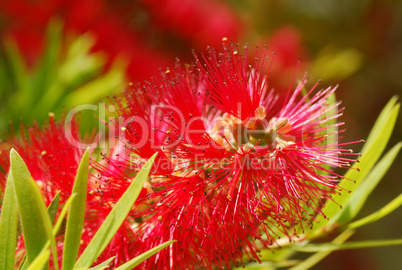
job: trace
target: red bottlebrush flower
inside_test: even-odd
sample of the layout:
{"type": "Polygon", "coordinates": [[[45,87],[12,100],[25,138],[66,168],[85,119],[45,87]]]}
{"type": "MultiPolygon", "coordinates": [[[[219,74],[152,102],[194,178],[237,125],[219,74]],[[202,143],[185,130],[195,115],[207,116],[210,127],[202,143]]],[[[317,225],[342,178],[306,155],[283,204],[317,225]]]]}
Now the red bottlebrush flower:
{"type": "Polygon", "coordinates": [[[270,88],[269,70],[270,66],[266,48],[256,56],[254,63],[249,64],[247,46],[243,56],[237,46],[231,45],[218,53],[211,49],[200,58],[195,55],[195,67],[176,65],[175,70],[168,70],[162,75],[144,84],[140,92],[135,88],[128,88],[124,99],[113,101],[124,126],[118,126],[119,136],[125,150],[105,159],[114,170],[99,165],[103,187],[98,191],[102,202],[112,200],[110,190],[126,183],[140,168],[144,160],[154,152],[158,154],[153,170],[141,196],[132,212],[127,229],[135,235],[128,257],[133,257],[168,240],[179,241],[145,262],[142,267],[149,269],[176,269],[219,266],[231,267],[233,263],[241,263],[244,254],[259,261],[257,251],[263,247],[267,247],[283,236],[291,239],[307,225],[312,225],[315,214],[319,213],[323,203],[339,188],[337,184],[341,177],[329,167],[349,167],[351,153],[337,142],[338,128],[344,123],[329,123],[341,115],[343,109],[338,109],[339,103],[328,105],[328,97],[337,89],[331,87],[316,92],[317,84],[305,95],[300,94],[307,84],[305,76],[293,90],[276,94],[270,88]],[[139,117],[148,125],[139,126],[139,117]],[[139,143],[145,135],[152,139],[139,143]],[[162,170],[164,163],[169,164],[168,169],[162,170]]]}
{"type": "Polygon", "coordinates": [[[172,38],[180,41],[182,46],[202,48],[207,44],[218,44],[220,36],[229,36],[235,39],[241,35],[241,21],[228,6],[219,1],[179,1],[175,0],[163,1],[144,0],[140,1],[123,1],[89,0],[85,1],[71,0],[43,0],[39,1],[19,0],[12,1],[0,0],[0,17],[2,22],[1,35],[15,38],[19,47],[31,67],[35,64],[46,41],[44,39],[46,29],[49,22],[52,18],[60,18],[65,25],[64,32],[69,35],[90,32],[96,40],[92,51],[102,51],[108,55],[110,65],[116,59],[128,59],[127,74],[129,79],[142,80],[158,73],[158,68],[172,64],[169,59],[172,50],[177,50],[177,41],[172,47],[172,38]]]}
{"type": "Polygon", "coordinates": [[[260,37],[256,43],[264,43],[269,40],[268,48],[275,54],[272,57],[274,64],[270,70],[271,88],[275,88],[276,91],[280,91],[288,88],[290,80],[295,77],[295,66],[298,65],[298,70],[308,70],[310,65],[309,54],[304,45],[301,32],[298,29],[291,26],[283,26],[271,34],[273,35],[260,37]]]}
{"type": "MultiPolygon", "coordinates": [[[[36,122],[33,127],[27,129],[28,136],[25,135],[24,127],[21,127],[21,139],[13,137],[10,141],[3,144],[2,147],[0,165],[3,171],[1,174],[1,182],[2,188],[5,187],[6,174],[9,168],[9,152],[12,147],[19,153],[24,160],[32,176],[41,188],[46,204],[50,203],[56,193],[60,190],[62,203],[71,193],[76,173],[80,159],[83,153],[82,149],[74,147],[65,136],[64,123],[55,123],[53,116],[49,116],[49,124],[42,130],[36,122]]],[[[79,131],[77,124],[71,124],[71,134],[76,141],[79,131]]]]}
{"type": "Polygon", "coordinates": [[[225,2],[211,0],[203,1],[183,0],[185,1],[173,0],[164,1],[152,0],[141,0],[149,8],[155,24],[164,32],[170,32],[191,43],[191,45],[197,48],[203,48],[208,45],[218,45],[221,37],[226,36],[236,40],[241,34],[243,26],[240,20],[225,2]]]}
{"type": "Polygon", "coordinates": [[[127,69],[127,74],[130,78],[141,79],[145,79],[152,75],[156,74],[156,70],[162,66],[168,65],[169,61],[165,55],[152,48],[147,43],[144,37],[129,27],[130,22],[121,18],[131,16],[123,16],[118,12],[113,12],[109,7],[107,2],[103,0],[74,1],[56,0],[29,1],[25,0],[7,1],[0,0],[0,18],[6,22],[1,30],[2,36],[9,36],[15,39],[22,53],[30,66],[34,65],[38,59],[45,43],[45,32],[51,19],[57,18],[61,19],[65,26],[63,31],[67,34],[81,34],[86,32],[90,32],[94,36],[95,40],[93,51],[101,51],[106,53],[109,58],[109,64],[119,57],[126,59],[130,59],[127,69]],[[141,68],[138,68],[138,63],[142,63],[141,68]],[[98,24],[101,19],[102,24],[98,24]]]}

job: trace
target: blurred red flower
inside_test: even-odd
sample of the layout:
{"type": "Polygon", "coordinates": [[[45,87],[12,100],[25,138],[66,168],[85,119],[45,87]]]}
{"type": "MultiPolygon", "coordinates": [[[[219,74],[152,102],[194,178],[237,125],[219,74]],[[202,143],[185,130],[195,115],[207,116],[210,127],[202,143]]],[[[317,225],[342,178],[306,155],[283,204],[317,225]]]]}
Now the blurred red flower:
{"type": "Polygon", "coordinates": [[[50,19],[59,18],[65,23],[65,33],[81,34],[89,31],[95,36],[96,42],[93,48],[94,51],[100,50],[105,52],[109,55],[110,64],[117,56],[128,61],[127,75],[133,80],[142,80],[156,74],[158,68],[168,66],[175,47],[187,46],[185,51],[189,51],[189,46],[203,46],[207,44],[217,44],[222,36],[238,38],[240,31],[240,21],[225,4],[217,1],[177,1],[173,0],[165,1],[124,1],[90,0],[86,1],[44,0],[38,1],[18,0],[14,1],[0,0],[1,31],[3,36],[10,36],[15,38],[26,59],[31,65],[35,63],[44,45],[44,34],[50,19]],[[169,47],[170,39],[175,36],[177,37],[174,45],[169,47]],[[144,23],[136,22],[145,16],[149,19],[144,23]],[[158,39],[151,37],[158,35],[158,39]],[[147,32],[153,32],[152,36],[147,32]]]}

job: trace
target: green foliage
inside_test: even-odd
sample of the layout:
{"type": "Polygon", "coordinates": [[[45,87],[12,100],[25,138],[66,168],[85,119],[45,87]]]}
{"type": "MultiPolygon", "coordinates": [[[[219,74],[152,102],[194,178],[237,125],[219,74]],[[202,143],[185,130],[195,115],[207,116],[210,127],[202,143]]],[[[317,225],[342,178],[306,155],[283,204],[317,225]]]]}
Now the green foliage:
{"type": "Polygon", "coordinates": [[[128,270],[132,269],[138,265],[145,260],[154,255],[158,252],[167,247],[176,241],[172,240],[164,243],[140,255],[126,263],[115,269],[118,270],[128,270]]]}
{"type": "Polygon", "coordinates": [[[56,242],[52,230],[52,226],[49,215],[39,189],[35,182],[31,176],[25,163],[16,151],[13,148],[10,153],[10,169],[15,189],[15,195],[17,200],[18,208],[20,215],[26,250],[27,257],[26,261],[30,265],[40,253],[48,240],[49,240],[53,255],[53,259],[55,263],[55,269],[58,269],[57,264],[57,255],[56,242]]]}
{"type": "MultiPolygon", "coordinates": [[[[57,252],[55,243],[55,237],[65,219],[64,219],[68,211],[63,258],[63,269],[91,269],[96,270],[105,269],[114,258],[109,259],[93,268],[89,268],[105,248],[129,213],[140,192],[152,166],[155,156],[149,159],[122,197],[117,203],[77,262],[76,261],[83,225],[83,215],[85,211],[88,175],[89,153],[88,149],[84,154],[77,172],[72,195],[65,203],[57,219],[56,224],[52,226],[59,203],[59,193],[54,197],[47,210],[39,189],[30,174],[23,160],[13,148],[10,154],[11,164],[4,197],[0,219],[0,269],[13,269],[14,265],[15,250],[17,237],[18,215],[21,220],[27,256],[22,261],[21,269],[41,269],[48,268],[49,259],[52,254],[54,269],[58,269],[57,252]]],[[[158,246],[133,259],[120,267],[120,269],[131,269],[175,241],[169,241],[158,246]]]]}
{"type": "Polygon", "coordinates": [[[351,48],[346,49],[342,50],[337,49],[332,46],[328,46],[323,49],[317,54],[315,62],[313,62],[310,69],[312,74],[316,77],[325,80],[330,79],[336,81],[340,81],[347,78],[360,69],[363,63],[363,55],[358,50],[351,48]]]}
{"type": "Polygon", "coordinates": [[[385,206],[379,210],[366,217],[356,221],[352,223],[347,226],[348,229],[352,229],[367,225],[380,219],[391,213],[393,211],[400,207],[402,204],[402,194],[401,194],[385,206]]]}
{"type": "Polygon", "coordinates": [[[2,210],[1,208],[0,227],[0,269],[11,269],[14,264],[14,255],[16,246],[17,236],[17,232],[18,212],[16,207],[15,207],[17,203],[15,195],[14,182],[12,178],[12,174],[10,173],[7,180],[7,184],[4,196],[2,210]]]}
{"type": "MultiPolygon", "coordinates": [[[[327,256],[332,252],[330,251],[322,250],[314,254],[305,260],[301,262],[294,267],[291,268],[291,270],[300,270],[309,269],[327,256]]],[[[353,235],[353,230],[347,230],[334,239],[331,243],[335,245],[339,245],[343,243],[353,235]]]]}
{"type": "Polygon", "coordinates": [[[57,211],[59,204],[60,195],[60,191],[56,193],[56,194],[51,202],[48,207],[48,211],[51,221],[52,225],[54,222],[56,217],[57,211]]]}
{"type": "Polygon", "coordinates": [[[362,151],[362,157],[346,173],[343,179],[339,185],[344,190],[333,195],[333,200],[328,201],[322,211],[331,220],[329,220],[322,216],[317,216],[317,224],[311,233],[312,235],[321,233],[320,229],[327,225],[327,227],[323,229],[328,231],[328,227],[336,223],[343,212],[349,211],[349,208],[340,209],[340,205],[346,205],[353,192],[360,188],[360,184],[365,180],[367,175],[371,171],[383,152],[389,140],[397,118],[399,110],[399,104],[395,104],[397,99],[393,97],[384,109],[377,120],[362,151]]]}
{"type": "Polygon", "coordinates": [[[298,245],[294,245],[293,244],[292,249],[302,252],[311,252],[330,251],[350,249],[355,249],[386,246],[398,245],[402,245],[402,239],[394,239],[392,240],[387,240],[369,241],[351,242],[340,244],[312,244],[300,247],[298,245]]]}
{"type": "Polygon", "coordinates": [[[50,256],[50,251],[48,250],[43,250],[45,251],[41,252],[29,266],[27,269],[30,270],[42,269],[47,266],[46,265],[50,256]]]}
{"type": "Polygon", "coordinates": [[[68,216],[65,235],[65,242],[64,247],[62,268],[66,270],[73,269],[78,253],[85,215],[86,201],[88,181],[89,152],[88,148],[84,154],[78,169],[72,192],[76,196],[71,206],[70,212],[68,216]]]}
{"type": "MultiPolygon", "coordinates": [[[[93,44],[93,39],[88,33],[77,37],[68,37],[64,41],[62,35],[63,31],[62,22],[53,19],[47,30],[45,47],[37,62],[31,67],[25,62],[14,40],[10,39],[4,41],[4,50],[0,56],[0,131],[4,132],[10,120],[18,125],[21,119],[27,124],[33,119],[41,123],[48,118],[48,112],[54,112],[58,117],[62,115],[63,110],[69,110],[78,105],[97,102],[102,98],[121,88],[125,83],[125,64],[120,60],[116,61],[107,71],[103,70],[107,59],[101,52],[91,53],[90,51],[93,44]]],[[[97,119],[93,118],[94,111],[83,112],[82,120],[89,129],[98,125],[97,119]]]]}
{"type": "Polygon", "coordinates": [[[342,225],[346,223],[355,218],[363,206],[366,201],[368,197],[380,181],[389,168],[399,152],[402,146],[402,143],[399,143],[393,147],[378,163],[370,172],[365,179],[355,191],[354,191],[342,210],[337,213],[331,220],[333,220],[342,225]]]}

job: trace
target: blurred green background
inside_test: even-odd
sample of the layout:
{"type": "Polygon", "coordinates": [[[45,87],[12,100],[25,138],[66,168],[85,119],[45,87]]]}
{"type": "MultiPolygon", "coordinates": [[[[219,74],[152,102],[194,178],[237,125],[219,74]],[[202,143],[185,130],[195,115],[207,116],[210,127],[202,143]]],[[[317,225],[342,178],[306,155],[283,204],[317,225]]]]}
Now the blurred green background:
{"type": "MultiPolygon", "coordinates": [[[[107,95],[119,94],[127,82],[144,80],[173,65],[176,56],[184,62],[191,62],[191,50],[204,51],[207,45],[219,47],[222,37],[244,44],[249,43],[252,52],[256,44],[261,46],[265,44],[276,53],[271,77],[273,85],[279,90],[287,87],[300,56],[302,61],[298,70],[299,75],[307,71],[311,84],[322,78],[322,87],[339,84],[338,97],[346,108],[342,121],[346,122],[347,131],[344,135],[344,141],[353,141],[366,138],[375,120],[382,108],[391,97],[402,94],[402,1],[381,0],[323,0],[319,1],[307,0],[265,0],[207,0],[203,1],[189,0],[89,0],[85,1],[73,0],[0,0],[0,138],[6,139],[12,128],[18,128],[20,121],[31,126],[33,119],[41,123],[46,120],[49,112],[55,113],[57,118],[79,104],[97,104],[107,95]]],[[[402,264],[402,247],[392,247],[342,251],[335,252],[313,269],[398,269],[402,264]]],[[[360,214],[361,218],[380,208],[402,192],[402,156],[397,160],[360,214]]],[[[352,240],[402,238],[402,208],[375,223],[360,229],[352,240]]],[[[93,116],[96,112],[87,110],[82,116],[83,132],[90,130],[98,125],[93,116]]],[[[392,146],[402,138],[402,122],[399,117],[391,142],[392,146]]],[[[362,145],[355,145],[354,150],[358,152],[362,145]]]]}

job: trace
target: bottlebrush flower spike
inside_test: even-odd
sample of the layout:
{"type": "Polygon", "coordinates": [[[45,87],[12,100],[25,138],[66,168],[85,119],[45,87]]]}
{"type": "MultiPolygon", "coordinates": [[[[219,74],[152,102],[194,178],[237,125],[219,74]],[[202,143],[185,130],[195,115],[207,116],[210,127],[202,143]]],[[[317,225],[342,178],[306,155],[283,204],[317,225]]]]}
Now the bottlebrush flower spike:
{"type": "MultiPolygon", "coordinates": [[[[148,183],[144,187],[144,196],[140,197],[132,214],[130,229],[136,236],[129,257],[135,256],[168,240],[179,241],[145,262],[143,266],[148,269],[174,269],[221,266],[230,268],[232,264],[242,262],[243,255],[259,260],[257,253],[260,248],[267,247],[283,236],[291,239],[307,226],[311,226],[317,213],[322,214],[320,210],[325,200],[331,199],[331,194],[340,189],[337,185],[341,176],[332,171],[329,167],[341,167],[348,168],[354,154],[337,142],[339,130],[343,123],[328,124],[342,114],[343,109],[338,109],[339,103],[328,105],[328,99],[336,88],[317,91],[318,83],[305,95],[300,94],[308,82],[304,76],[294,90],[276,94],[270,88],[269,70],[271,65],[267,53],[267,48],[249,64],[247,46],[243,56],[237,46],[224,44],[222,52],[218,53],[211,49],[200,58],[196,54],[194,67],[177,65],[174,70],[169,70],[144,85],[138,100],[138,88],[129,88],[124,99],[115,103],[125,126],[119,128],[121,141],[129,152],[105,159],[115,168],[122,167],[120,175],[115,169],[112,174],[99,165],[105,190],[127,182],[127,177],[139,170],[140,164],[154,151],[159,153],[148,183]],[[144,117],[147,127],[135,127],[136,117],[144,117]],[[149,133],[152,138],[142,144],[131,138],[140,138],[149,133]],[[160,170],[165,163],[169,164],[169,170],[160,170]]],[[[100,198],[104,203],[112,198],[104,192],[100,198]]]]}

